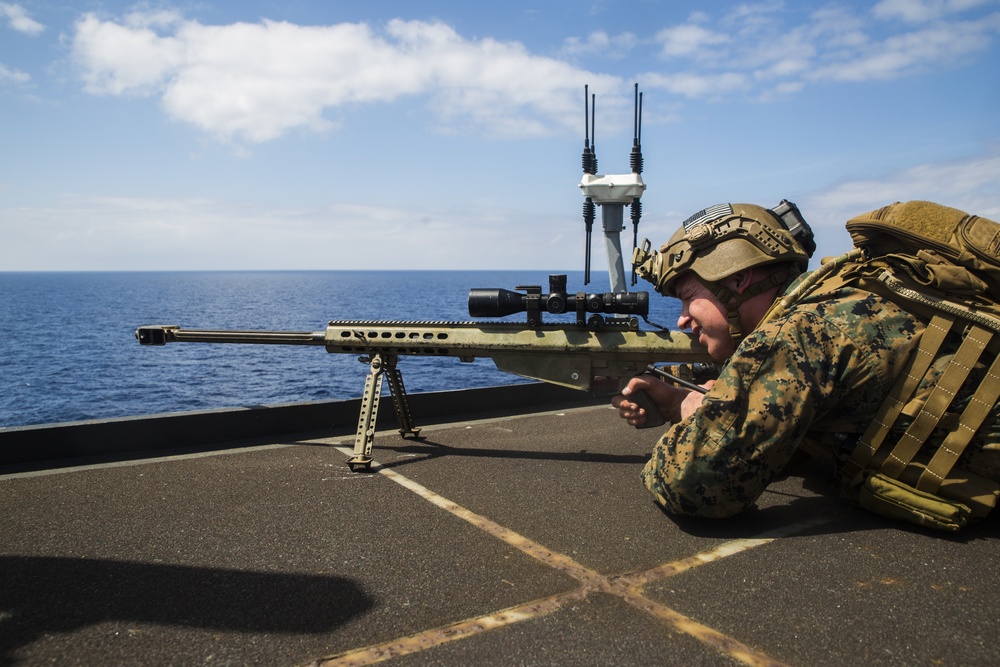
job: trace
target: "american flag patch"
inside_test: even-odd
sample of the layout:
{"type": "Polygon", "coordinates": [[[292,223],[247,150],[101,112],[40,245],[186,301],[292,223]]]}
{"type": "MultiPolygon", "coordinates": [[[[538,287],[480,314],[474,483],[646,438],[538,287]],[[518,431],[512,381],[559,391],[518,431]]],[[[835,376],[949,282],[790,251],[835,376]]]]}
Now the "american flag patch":
{"type": "Polygon", "coordinates": [[[729,203],[715,205],[702,210],[694,214],[683,222],[683,227],[686,231],[695,225],[700,223],[710,221],[727,215],[731,215],[735,212],[729,203]]]}

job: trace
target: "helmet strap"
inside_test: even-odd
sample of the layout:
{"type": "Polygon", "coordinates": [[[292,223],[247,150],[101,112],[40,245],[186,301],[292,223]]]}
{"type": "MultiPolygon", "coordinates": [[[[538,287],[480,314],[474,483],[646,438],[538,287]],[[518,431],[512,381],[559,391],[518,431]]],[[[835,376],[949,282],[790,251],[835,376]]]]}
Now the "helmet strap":
{"type": "Polygon", "coordinates": [[[716,299],[726,307],[729,331],[734,351],[745,336],[739,322],[739,308],[746,301],[774,287],[778,287],[780,294],[801,272],[798,267],[790,264],[784,268],[773,272],[757,282],[750,285],[741,293],[727,287],[720,282],[713,282],[705,280],[695,274],[698,281],[713,294],[716,299]]]}

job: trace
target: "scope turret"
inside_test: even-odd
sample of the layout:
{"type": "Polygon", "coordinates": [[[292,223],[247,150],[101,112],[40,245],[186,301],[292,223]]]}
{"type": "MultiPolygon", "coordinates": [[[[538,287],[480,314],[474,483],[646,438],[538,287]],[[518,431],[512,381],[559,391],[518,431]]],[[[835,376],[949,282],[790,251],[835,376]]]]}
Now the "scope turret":
{"type": "Polygon", "coordinates": [[[542,325],[542,313],[558,314],[576,312],[578,325],[594,329],[625,324],[630,330],[637,327],[637,316],[644,318],[648,317],[649,303],[649,292],[566,293],[566,275],[549,275],[549,294],[543,294],[541,286],[517,286],[515,291],[499,288],[474,288],[469,291],[469,312],[471,317],[501,317],[526,311],[528,325],[534,327],[542,325]],[[606,314],[632,316],[623,320],[608,320],[598,315],[588,318],[586,314],[606,314]]]}

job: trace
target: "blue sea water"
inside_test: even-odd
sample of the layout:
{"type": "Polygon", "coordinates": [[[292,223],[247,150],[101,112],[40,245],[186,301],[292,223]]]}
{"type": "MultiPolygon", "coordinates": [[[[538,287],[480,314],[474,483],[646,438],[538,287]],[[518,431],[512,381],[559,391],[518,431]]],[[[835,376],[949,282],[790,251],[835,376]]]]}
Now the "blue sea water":
{"type": "MultiPolygon", "coordinates": [[[[267,272],[164,272],[0,273],[0,427],[359,397],[368,368],[351,355],[327,354],[322,347],[204,344],[176,344],[163,347],[141,347],[134,338],[135,327],[146,324],[175,324],[194,329],[252,329],[322,331],[330,319],[469,320],[467,305],[469,288],[539,284],[547,291],[548,273],[517,271],[353,271],[267,272]]],[[[399,364],[408,393],[515,384],[527,380],[498,371],[488,358],[465,364],[454,358],[402,357],[399,364]]],[[[651,294],[650,321],[673,326],[677,318],[677,302],[651,294]]],[[[569,273],[569,291],[606,292],[608,282],[599,275],[584,289],[582,272],[569,273]]]]}

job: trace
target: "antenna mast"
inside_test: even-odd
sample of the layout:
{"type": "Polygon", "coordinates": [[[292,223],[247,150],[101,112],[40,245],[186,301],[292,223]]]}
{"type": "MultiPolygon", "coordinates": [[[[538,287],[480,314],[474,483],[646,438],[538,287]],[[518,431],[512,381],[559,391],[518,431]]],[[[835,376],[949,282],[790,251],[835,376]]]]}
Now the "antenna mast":
{"type": "MultiPolygon", "coordinates": [[[[586,237],[585,266],[585,285],[590,282],[592,228],[595,217],[595,205],[601,207],[602,219],[612,292],[628,292],[622,255],[620,235],[624,228],[624,205],[630,204],[633,227],[633,248],[637,246],[638,225],[641,214],[640,198],[646,187],[641,178],[643,163],[641,151],[641,109],[642,95],[635,83],[633,147],[630,156],[631,173],[626,175],[597,175],[596,141],[594,129],[595,103],[596,95],[589,95],[589,86],[585,86],[585,142],[582,161],[583,176],[579,186],[585,198],[583,209],[586,237]]],[[[636,285],[636,275],[633,267],[631,284],[636,285]]]]}
{"type": "MultiPolygon", "coordinates": [[[[588,114],[588,103],[593,110],[595,102],[595,97],[589,97],[589,86],[585,85],[585,142],[582,159],[583,175],[595,175],[597,171],[597,160],[595,151],[591,144],[591,135],[593,134],[591,118],[593,114],[588,114]]],[[[585,266],[584,285],[590,284],[590,273],[592,250],[592,231],[596,213],[596,209],[592,197],[586,196],[583,206],[583,214],[585,226],[585,266]]]]}
{"type": "MultiPolygon", "coordinates": [[[[640,176],[643,169],[643,160],[641,150],[641,128],[642,94],[638,89],[638,85],[636,82],[634,92],[634,129],[633,144],[630,156],[630,165],[632,173],[640,176]]],[[[641,216],[641,204],[639,196],[635,196],[630,204],[630,216],[633,226],[633,250],[638,244],[638,227],[641,216]]],[[[633,264],[631,275],[631,285],[635,286],[637,282],[637,273],[633,264]]]]}

